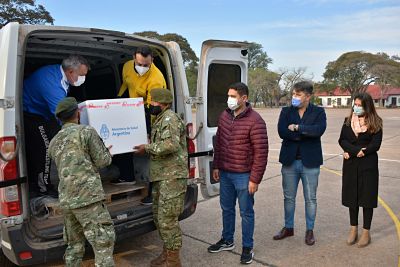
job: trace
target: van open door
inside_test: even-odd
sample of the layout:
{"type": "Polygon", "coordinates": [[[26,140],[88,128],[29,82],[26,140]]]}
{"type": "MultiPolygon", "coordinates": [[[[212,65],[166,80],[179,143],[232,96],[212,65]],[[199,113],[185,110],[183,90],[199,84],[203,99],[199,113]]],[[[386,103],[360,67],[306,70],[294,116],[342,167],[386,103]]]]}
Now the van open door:
{"type": "Polygon", "coordinates": [[[203,42],[198,73],[197,90],[198,103],[197,107],[196,126],[200,131],[197,140],[197,149],[202,155],[198,160],[202,194],[205,198],[217,195],[219,194],[219,182],[215,181],[212,176],[213,144],[216,135],[218,119],[220,115],[227,107],[227,93],[230,85],[236,82],[247,82],[248,66],[248,43],[216,40],[208,40],[203,42]]]}
{"type": "Polygon", "coordinates": [[[18,166],[18,161],[16,157],[18,153],[20,141],[18,137],[17,128],[15,119],[16,107],[16,92],[19,85],[17,82],[17,61],[18,33],[19,27],[18,23],[10,23],[0,29],[0,216],[8,217],[13,216],[20,215],[22,211],[20,193],[20,184],[26,182],[26,177],[19,177],[18,166]]]}

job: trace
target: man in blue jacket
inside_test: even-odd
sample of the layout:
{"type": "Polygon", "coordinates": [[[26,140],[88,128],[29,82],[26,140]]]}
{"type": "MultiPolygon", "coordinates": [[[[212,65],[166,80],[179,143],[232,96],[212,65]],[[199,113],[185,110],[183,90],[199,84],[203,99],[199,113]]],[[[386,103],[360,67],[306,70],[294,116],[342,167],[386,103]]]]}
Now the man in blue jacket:
{"type": "Polygon", "coordinates": [[[61,64],[43,66],[36,71],[24,80],[23,89],[24,130],[25,134],[25,147],[28,172],[29,190],[32,198],[38,195],[51,195],[57,198],[57,190],[54,189],[50,181],[50,171],[51,161],[48,154],[48,147],[51,140],[60,129],[60,125],[55,116],[55,111],[58,103],[66,97],[68,93],[70,85],[75,86],[79,86],[83,84],[87,73],[89,69],[89,64],[86,59],[78,55],[72,55],[63,60],[61,64]]]}
{"type": "Polygon", "coordinates": [[[298,184],[300,180],[302,181],[305,204],[306,230],[305,243],[310,246],[315,243],[314,233],[313,232],[317,206],[316,195],[320,170],[320,166],[323,162],[321,142],[321,137],[325,131],[326,127],[326,115],[324,109],[309,103],[313,92],[313,83],[306,81],[301,81],[293,85],[292,100],[292,105],[288,107],[284,107],[281,112],[278,123],[278,133],[282,140],[279,161],[282,165],[282,182],[284,198],[284,209],[285,225],[279,233],[272,238],[275,240],[280,240],[294,235],[294,225],[295,203],[298,184]]]}

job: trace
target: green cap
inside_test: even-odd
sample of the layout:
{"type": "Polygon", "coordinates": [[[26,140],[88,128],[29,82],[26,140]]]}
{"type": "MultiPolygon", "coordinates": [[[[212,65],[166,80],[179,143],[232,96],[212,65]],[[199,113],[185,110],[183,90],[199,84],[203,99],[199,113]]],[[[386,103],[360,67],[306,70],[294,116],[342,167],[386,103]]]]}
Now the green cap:
{"type": "Polygon", "coordinates": [[[173,99],[173,97],[169,89],[153,89],[150,91],[151,99],[152,101],[161,103],[166,104],[172,103],[173,99]]]}
{"type": "Polygon", "coordinates": [[[75,98],[73,97],[67,97],[65,98],[59,102],[56,108],[55,114],[58,118],[62,117],[63,114],[67,114],[78,109],[78,104],[75,98]]]}

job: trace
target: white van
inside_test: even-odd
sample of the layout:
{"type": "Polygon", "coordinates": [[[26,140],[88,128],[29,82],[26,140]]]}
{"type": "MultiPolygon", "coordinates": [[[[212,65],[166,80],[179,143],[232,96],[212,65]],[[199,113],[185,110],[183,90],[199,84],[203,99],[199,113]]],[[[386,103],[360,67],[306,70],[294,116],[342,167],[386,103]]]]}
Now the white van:
{"type": "MultiPolygon", "coordinates": [[[[59,64],[68,54],[79,54],[88,59],[91,65],[86,81],[80,88],[73,88],[70,93],[80,101],[91,99],[102,99],[115,98],[121,83],[122,65],[130,59],[138,46],[149,45],[155,53],[154,63],[162,72],[174,96],[173,108],[184,120],[187,126],[188,137],[196,134],[197,153],[192,137],[188,139],[190,175],[185,200],[185,209],[179,219],[187,218],[196,211],[198,188],[194,181],[200,181],[202,192],[205,197],[217,195],[219,191],[219,184],[210,177],[213,147],[212,142],[216,131],[217,119],[226,106],[228,84],[240,81],[247,82],[247,44],[242,42],[219,41],[211,40],[203,42],[199,67],[197,98],[190,98],[181,52],[177,42],[164,42],[120,32],[88,28],[81,28],[35,25],[21,25],[17,23],[10,23],[0,29],[0,209],[1,235],[0,266],[12,266],[13,263],[22,266],[40,264],[62,258],[65,248],[62,236],[62,216],[55,207],[45,219],[39,220],[31,214],[25,151],[24,142],[30,138],[24,134],[22,91],[24,78],[40,67],[49,64],[59,64]],[[192,129],[192,104],[197,104],[196,130],[192,129]],[[199,177],[195,180],[195,157],[199,157],[198,166],[199,177]]],[[[117,236],[117,241],[154,230],[151,207],[140,205],[140,190],[112,193],[108,192],[107,205],[113,220],[117,236]]]]}

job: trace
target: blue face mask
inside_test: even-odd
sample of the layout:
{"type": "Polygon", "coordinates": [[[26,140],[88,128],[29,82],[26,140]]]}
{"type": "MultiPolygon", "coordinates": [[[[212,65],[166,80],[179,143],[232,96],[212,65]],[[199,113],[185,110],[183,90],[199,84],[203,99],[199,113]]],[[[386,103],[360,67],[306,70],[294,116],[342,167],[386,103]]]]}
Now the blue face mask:
{"type": "Polygon", "coordinates": [[[364,111],[362,106],[353,106],[353,113],[358,116],[360,116],[364,114],[364,111]]]}
{"type": "Polygon", "coordinates": [[[302,103],[300,98],[298,98],[292,97],[292,101],[291,102],[292,106],[297,107],[299,107],[301,104],[302,103]]]}

